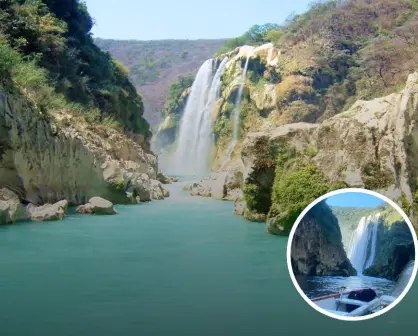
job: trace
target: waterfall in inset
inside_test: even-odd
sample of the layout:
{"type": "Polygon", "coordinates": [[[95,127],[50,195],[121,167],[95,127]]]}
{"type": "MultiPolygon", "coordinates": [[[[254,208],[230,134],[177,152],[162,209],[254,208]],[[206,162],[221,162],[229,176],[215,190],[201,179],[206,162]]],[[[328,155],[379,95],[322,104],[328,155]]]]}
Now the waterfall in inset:
{"type": "Polygon", "coordinates": [[[184,111],[180,126],[176,150],[173,159],[173,173],[179,175],[193,175],[202,176],[206,174],[210,171],[210,152],[214,142],[214,138],[212,130],[212,112],[215,104],[220,95],[221,77],[225,69],[227,58],[224,58],[214,75],[214,60],[212,59],[205,61],[198,72],[191,88],[191,92],[184,111]]]}
{"type": "Polygon", "coordinates": [[[242,99],[243,92],[245,84],[245,82],[248,66],[249,61],[249,57],[247,56],[244,68],[241,76],[239,90],[236,99],[232,119],[233,117],[233,136],[231,144],[228,148],[226,157],[221,169],[230,159],[233,151],[238,141],[239,122],[240,116],[240,106],[242,99]]]}
{"type": "Polygon", "coordinates": [[[377,214],[366,217],[362,217],[357,228],[352,234],[349,246],[348,256],[354,268],[356,269],[358,274],[362,274],[364,270],[372,265],[375,258],[378,227],[380,215],[378,212],[377,214]]]}
{"type": "Polygon", "coordinates": [[[370,245],[371,243],[370,249],[370,253],[369,257],[366,262],[365,267],[365,269],[369,268],[372,265],[375,258],[376,250],[376,246],[378,227],[378,222],[380,215],[379,213],[374,216],[372,220],[373,220],[374,225],[372,225],[371,234],[371,238],[370,245]]]}

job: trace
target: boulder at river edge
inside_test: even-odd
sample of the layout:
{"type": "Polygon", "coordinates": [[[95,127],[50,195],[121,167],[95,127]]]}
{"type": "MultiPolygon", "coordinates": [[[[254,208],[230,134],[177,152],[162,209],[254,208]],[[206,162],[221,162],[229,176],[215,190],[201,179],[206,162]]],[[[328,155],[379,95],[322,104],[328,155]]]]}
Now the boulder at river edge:
{"type": "Polygon", "coordinates": [[[3,187],[0,191],[0,224],[9,224],[17,222],[26,220],[28,218],[24,208],[20,202],[19,197],[13,192],[3,187]]]}
{"type": "Polygon", "coordinates": [[[114,208],[112,203],[109,201],[100,197],[92,197],[89,201],[89,202],[84,205],[81,205],[76,208],[76,212],[81,213],[87,213],[101,215],[112,215],[117,214],[117,212],[114,208]]]}
{"type": "Polygon", "coordinates": [[[45,204],[41,206],[37,206],[30,203],[26,208],[26,212],[29,218],[34,221],[49,221],[60,220],[64,218],[67,212],[68,206],[68,200],[63,200],[53,204],[45,204]]]}

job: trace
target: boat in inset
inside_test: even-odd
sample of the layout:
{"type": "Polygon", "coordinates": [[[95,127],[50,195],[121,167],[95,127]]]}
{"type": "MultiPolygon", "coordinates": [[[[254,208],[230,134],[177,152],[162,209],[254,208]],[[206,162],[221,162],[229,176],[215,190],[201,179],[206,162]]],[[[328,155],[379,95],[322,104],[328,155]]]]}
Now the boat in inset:
{"type": "Polygon", "coordinates": [[[400,275],[392,292],[388,295],[378,295],[375,289],[371,288],[361,288],[353,290],[348,290],[344,287],[341,288],[339,292],[315,298],[311,300],[314,304],[332,314],[342,316],[352,317],[363,316],[375,313],[394,303],[397,298],[403,293],[406,288],[413,273],[414,265],[414,261],[410,261],[400,275]]]}

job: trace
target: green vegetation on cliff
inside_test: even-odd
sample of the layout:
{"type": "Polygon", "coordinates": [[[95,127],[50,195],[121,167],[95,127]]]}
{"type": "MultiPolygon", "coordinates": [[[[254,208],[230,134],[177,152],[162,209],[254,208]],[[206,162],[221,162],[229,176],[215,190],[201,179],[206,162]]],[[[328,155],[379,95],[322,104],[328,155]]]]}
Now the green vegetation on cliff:
{"type": "Polygon", "coordinates": [[[184,93],[185,90],[191,87],[194,80],[194,76],[189,74],[187,75],[183,75],[178,78],[178,80],[170,84],[168,89],[168,93],[165,105],[164,116],[166,116],[171,113],[178,115],[182,112],[182,109],[185,105],[186,96],[184,93]]]}
{"type": "Polygon", "coordinates": [[[141,134],[147,139],[150,135],[149,124],[142,118],[143,110],[142,100],[128,79],[126,68],[102,51],[94,44],[90,33],[93,23],[84,2],[75,0],[34,0],[30,1],[18,0],[1,0],[0,5],[0,73],[3,86],[9,91],[17,90],[24,94],[29,101],[46,115],[50,109],[67,109],[76,114],[83,114],[91,123],[103,123],[105,127],[118,127],[125,131],[141,134]]]}
{"type": "Polygon", "coordinates": [[[343,182],[332,183],[319,168],[304,155],[285,148],[279,155],[277,159],[274,183],[272,193],[272,205],[269,214],[270,221],[269,230],[273,233],[289,233],[295,221],[302,211],[307,206],[316,199],[330,191],[346,187],[343,182]]]}
{"type": "Polygon", "coordinates": [[[227,40],[222,47],[216,54],[217,55],[231,51],[238,47],[245,45],[259,45],[268,42],[272,38],[276,38],[277,32],[281,30],[279,24],[267,23],[262,25],[254,25],[245,33],[238,37],[227,40]]]}
{"type": "Polygon", "coordinates": [[[264,137],[257,141],[255,148],[256,165],[247,179],[244,188],[244,196],[249,212],[268,215],[267,226],[269,231],[274,234],[288,234],[297,218],[303,210],[307,206],[316,199],[330,191],[346,187],[345,183],[338,181],[330,181],[320,169],[308,159],[313,155],[311,148],[303,153],[284,143],[272,145],[264,137]]]}
{"type": "Polygon", "coordinates": [[[157,131],[153,140],[153,146],[156,151],[169,147],[175,140],[179,125],[187,100],[194,78],[192,75],[179,76],[178,80],[170,84],[168,90],[168,94],[162,115],[163,119],[164,118],[157,131]]]}

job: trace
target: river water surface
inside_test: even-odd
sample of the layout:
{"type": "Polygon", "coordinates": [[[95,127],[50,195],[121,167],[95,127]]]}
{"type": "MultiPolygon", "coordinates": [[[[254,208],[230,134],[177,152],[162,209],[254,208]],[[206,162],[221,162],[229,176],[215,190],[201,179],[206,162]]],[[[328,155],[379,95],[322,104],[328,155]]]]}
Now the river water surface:
{"type": "Polygon", "coordinates": [[[182,182],[169,185],[173,196],[166,200],[133,206],[118,206],[119,215],[106,217],[79,215],[71,215],[63,221],[50,223],[27,223],[0,227],[0,335],[38,335],[42,336],[79,335],[97,336],[116,335],[300,335],[314,334],[343,336],[369,334],[392,335],[408,327],[417,328],[416,305],[418,298],[418,285],[414,285],[404,301],[387,314],[369,321],[359,322],[346,322],[334,320],[315,311],[299,296],[290,279],[286,262],[286,249],[287,239],[266,234],[264,225],[246,222],[243,218],[233,215],[232,203],[190,196],[181,190],[182,182]]]}
{"type": "Polygon", "coordinates": [[[345,287],[346,291],[364,288],[373,288],[379,296],[384,295],[390,295],[394,289],[395,285],[395,282],[380,278],[369,277],[362,275],[358,276],[344,277],[322,276],[298,277],[297,280],[299,285],[308,298],[315,298],[337,292],[339,292],[342,287],[345,287]]]}

